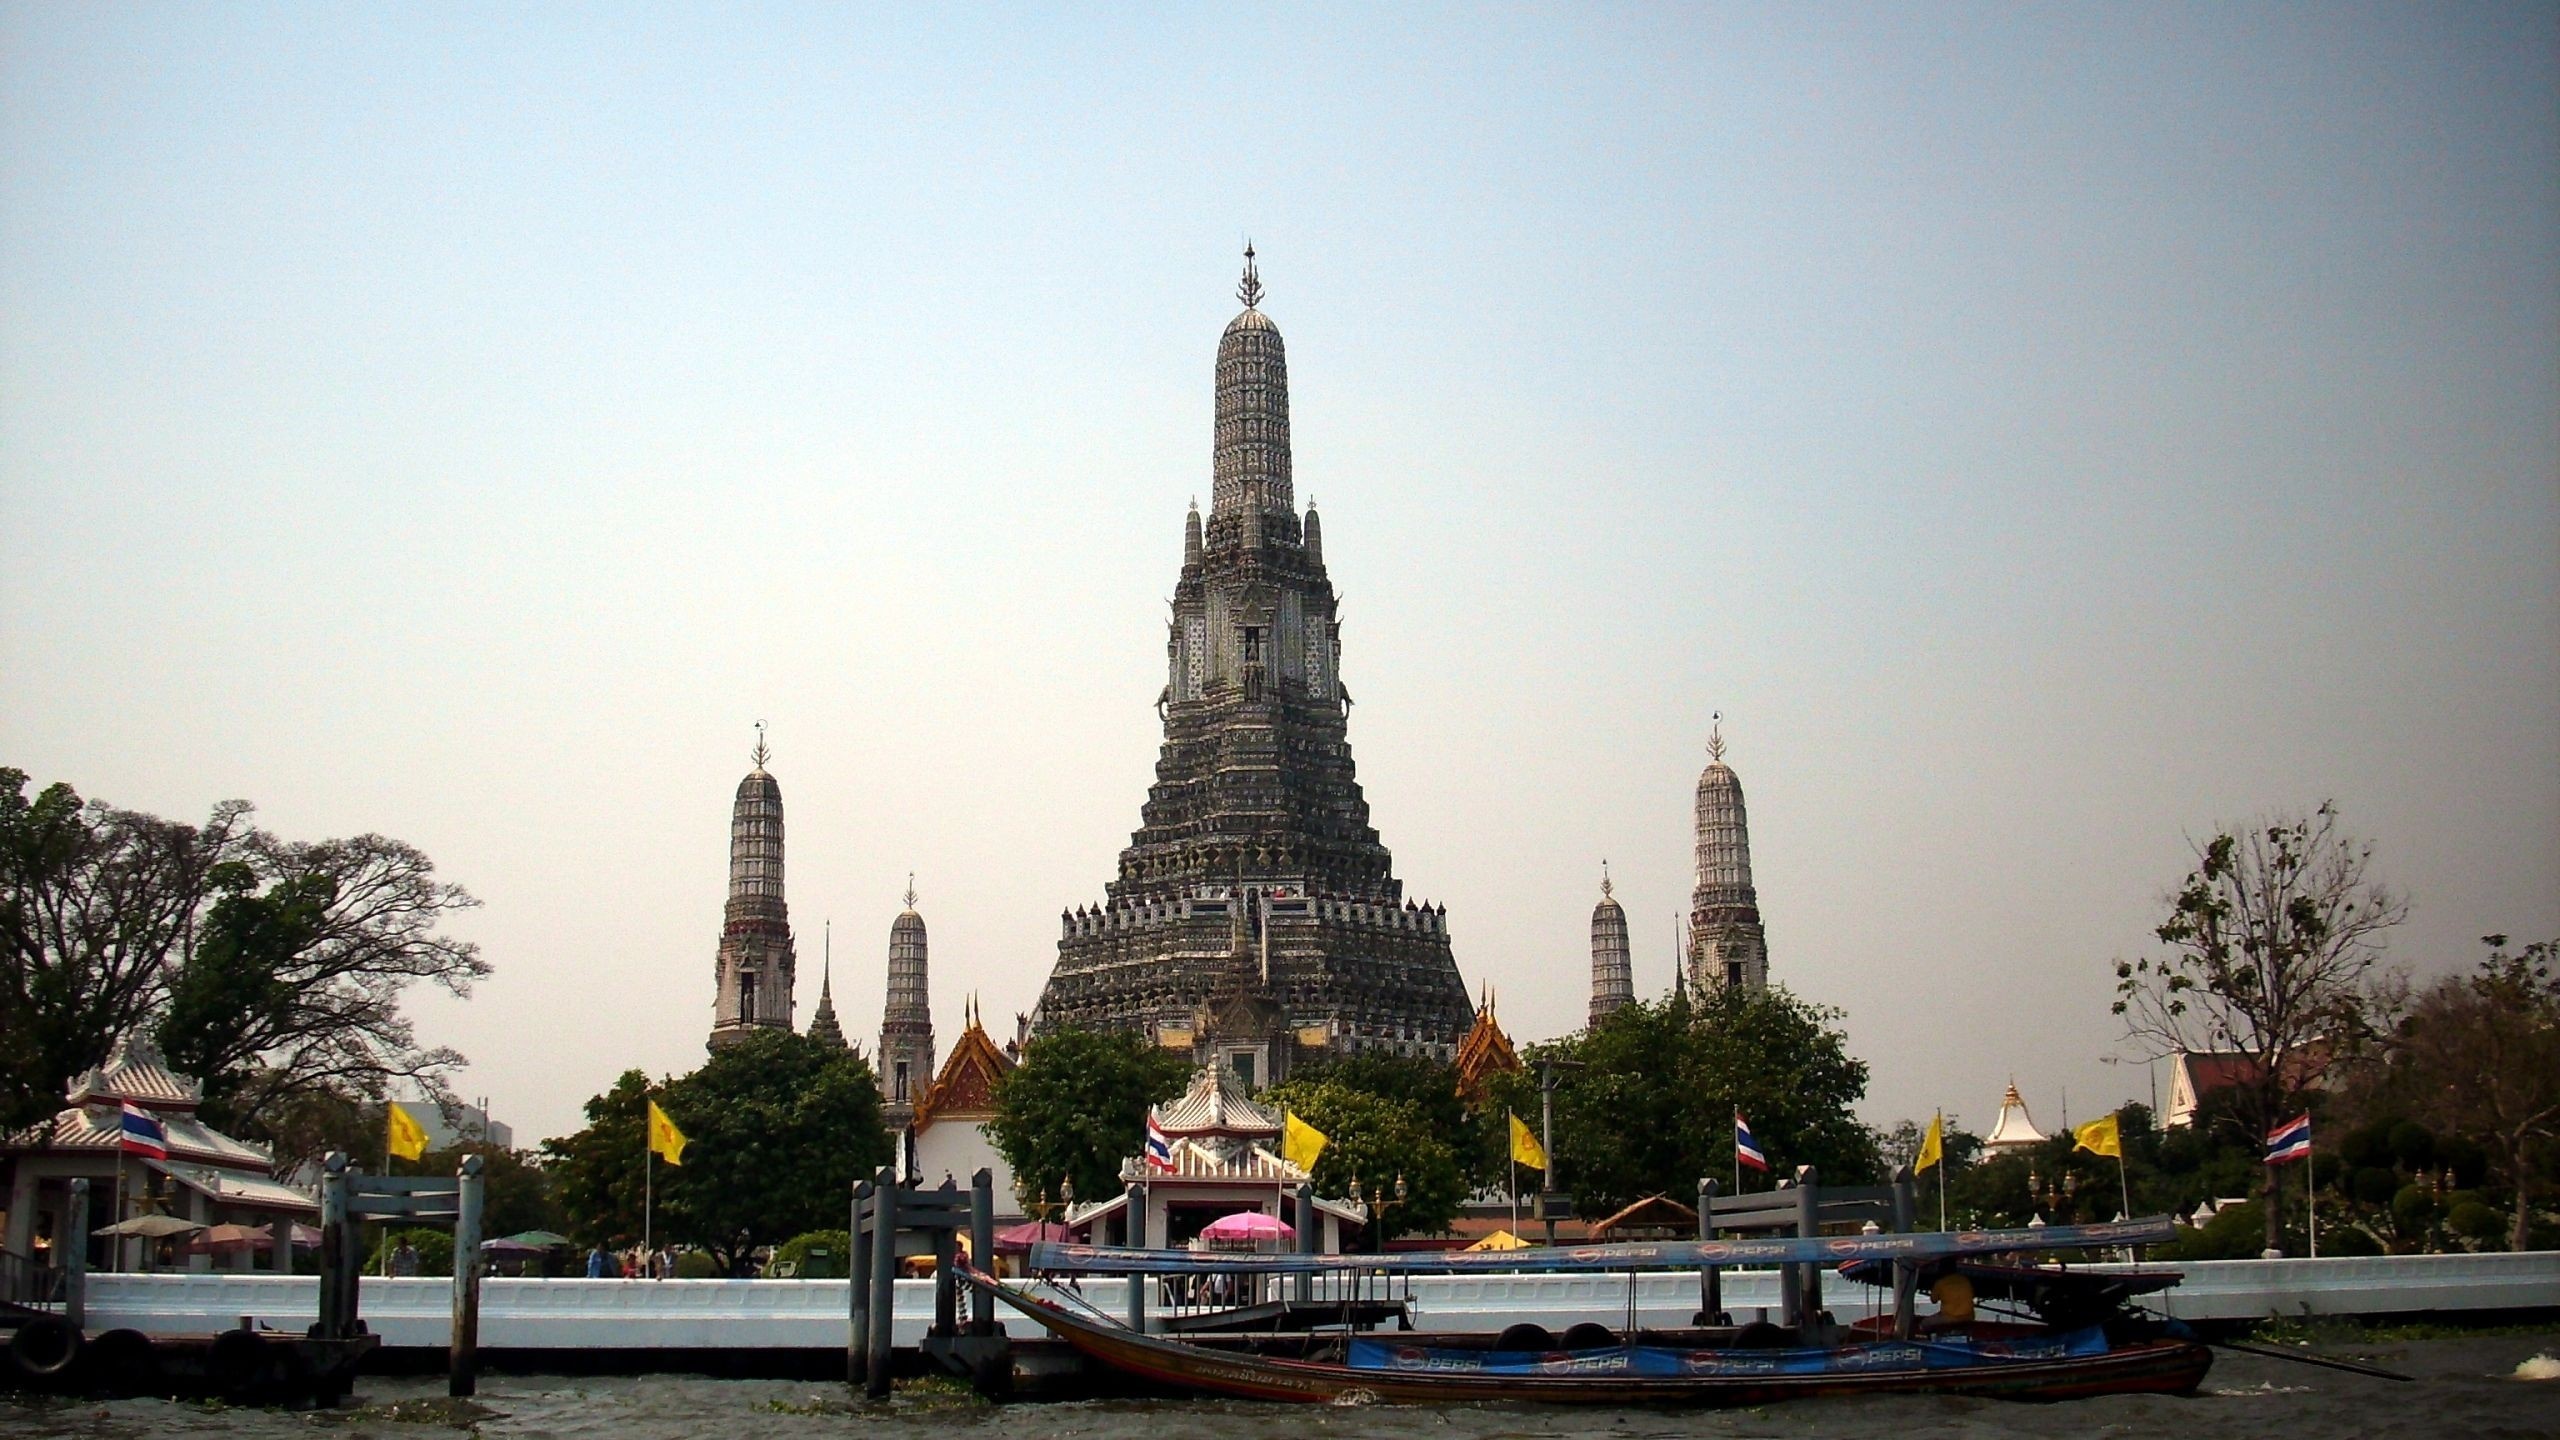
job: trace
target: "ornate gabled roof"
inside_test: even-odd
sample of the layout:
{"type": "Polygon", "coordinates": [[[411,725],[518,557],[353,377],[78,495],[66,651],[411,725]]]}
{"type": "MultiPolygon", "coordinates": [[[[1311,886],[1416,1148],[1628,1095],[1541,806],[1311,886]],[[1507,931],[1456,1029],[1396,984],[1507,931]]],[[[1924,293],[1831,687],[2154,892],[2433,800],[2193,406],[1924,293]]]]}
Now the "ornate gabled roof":
{"type": "Polygon", "coordinates": [[[1215,1061],[1197,1070],[1183,1095],[1152,1110],[1156,1123],[1170,1136],[1216,1135],[1239,1136],[1279,1134],[1283,1117],[1254,1100],[1228,1065],[1215,1061]]]}
{"type": "Polygon", "coordinates": [[[938,1118],[983,1117],[994,1112],[994,1089],[1003,1076],[1015,1068],[1015,1062],[993,1043],[972,1009],[969,1021],[916,1111],[914,1126],[920,1133],[938,1118]]]}
{"type": "Polygon", "coordinates": [[[1472,1102],[1483,1099],[1485,1083],[1492,1074],[1523,1069],[1511,1040],[1496,1020],[1494,1003],[1489,990],[1476,1012],[1474,1023],[1460,1044],[1454,1061],[1460,1094],[1472,1102]]]}
{"type": "Polygon", "coordinates": [[[191,1109],[201,1101],[201,1086],[196,1080],[173,1071],[153,1042],[138,1031],[118,1041],[106,1062],[76,1077],[66,1089],[66,1097],[74,1106],[130,1100],[148,1109],[191,1109]]]}
{"type": "MultiPolygon", "coordinates": [[[[1310,1172],[1261,1144],[1245,1144],[1231,1158],[1215,1147],[1183,1138],[1169,1146],[1170,1179],[1237,1179],[1294,1184],[1310,1179],[1310,1172]]],[[[1168,1178],[1167,1171],[1151,1170],[1140,1156],[1124,1161],[1123,1174],[1126,1179],[1168,1178]]]]}
{"type": "Polygon", "coordinates": [[[2006,1089],[1999,1117],[1992,1132],[1983,1142],[1985,1150],[1996,1152],[2008,1149],[2023,1149],[2044,1143],[2048,1137],[2037,1129],[2017,1088],[2013,1081],[2006,1089]]]}
{"type": "MultiPolygon", "coordinates": [[[[9,1150],[113,1154],[122,1152],[121,1101],[110,1100],[73,1106],[57,1113],[53,1118],[6,1138],[9,1150]]],[[[272,1172],[271,1152],[214,1130],[188,1110],[157,1111],[172,1162],[200,1164],[265,1175],[272,1172]]]]}

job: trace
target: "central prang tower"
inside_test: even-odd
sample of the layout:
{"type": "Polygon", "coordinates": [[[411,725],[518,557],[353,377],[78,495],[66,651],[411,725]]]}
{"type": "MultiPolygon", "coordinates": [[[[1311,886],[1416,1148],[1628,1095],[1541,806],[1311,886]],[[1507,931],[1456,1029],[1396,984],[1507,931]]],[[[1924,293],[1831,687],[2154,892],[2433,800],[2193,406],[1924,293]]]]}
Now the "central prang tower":
{"type": "Polygon", "coordinates": [[[1169,676],[1158,706],[1165,730],[1155,781],[1102,906],[1065,913],[1057,962],[1034,1017],[1035,1028],[1143,1030],[1162,1045],[1227,1063],[1251,1086],[1282,1078],[1299,1057],[1373,1048],[1450,1058],[1473,1015],[1451,953],[1443,909],[1406,900],[1368,814],[1347,744],[1348,695],[1339,678],[1340,627],[1313,505],[1301,517],[1293,500],[1286,357],[1279,329],[1258,308],[1262,290],[1250,245],[1238,298],[1246,307],[1225,329],[1217,354],[1211,515],[1189,514],[1167,643],[1169,676]]]}

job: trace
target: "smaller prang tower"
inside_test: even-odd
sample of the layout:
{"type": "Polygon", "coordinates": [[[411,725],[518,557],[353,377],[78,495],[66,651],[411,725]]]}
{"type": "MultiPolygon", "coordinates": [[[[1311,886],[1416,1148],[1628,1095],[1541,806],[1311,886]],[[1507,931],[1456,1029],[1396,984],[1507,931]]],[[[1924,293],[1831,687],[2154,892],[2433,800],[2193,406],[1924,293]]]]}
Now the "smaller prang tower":
{"type": "Polygon", "coordinates": [[[1633,999],[1631,952],[1628,922],[1622,906],[1613,898],[1613,887],[1604,861],[1600,898],[1591,917],[1592,981],[1588,1024],[1594,1028],[1633,999]]]}
{"type": "Polygon", "coordinates": [[[1752,876],[1746,811],[1742,788],[1734,771],[1724,763],[1719,711],[1708,744],[1710,760],[1697,785],[1695,805],[1696,869],[1684,979],[1691,996],[1702,998],[1722,986],[1764,987],[1768,977],[1767,949],[1752,876]]]}
{"type": "Polygon", "coordinates": [[[884,1119],[893,1133],[909,1126],[935,1078],[935,1047],[929,1003],[928,976],[928,938],[925,923],[915,906],[916,898],[912,874],[904,896],[905,910],[894,920],[890,935],[884,1011],[878,1051],[878,1077],[884,1101],[884,1119]]]}
{"type": "Polygon", "coordinates": [[[831,997],[831,920],[825,926],[825,940],[822,950],[822,983],[820,996],[807,1035],[839,1052],[851,1049],[842,1031],[831,997]]]}
{"type": "Polygon", "coordinates": [[[733,807],[730,882],[716,962],[715,1022],[707,1043],[717,1050],[761,1028],[792,1030],[796,960],[785,897],[784,868],[784,808],[778,782],[765,770],[770,753],[759,721],[752,770],[738,785],[733,807]]]}

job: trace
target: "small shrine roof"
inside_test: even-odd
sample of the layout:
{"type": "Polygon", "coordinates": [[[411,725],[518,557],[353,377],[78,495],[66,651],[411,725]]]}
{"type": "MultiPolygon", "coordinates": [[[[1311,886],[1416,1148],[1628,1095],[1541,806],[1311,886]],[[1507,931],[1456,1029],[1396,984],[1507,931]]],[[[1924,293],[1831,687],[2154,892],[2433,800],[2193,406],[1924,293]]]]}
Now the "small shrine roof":
{"type": "Polygon", "coordinates": [[[1983,1142],[1986,1149],[2023,1148],[2043,1143],[2049,1138],[2035,1126],[2015,1084],[2011,1082],[2005,1093],[1999,1118],[1992,1132],[1983,1142]]]}
{"type": "Polygon", "coordinates": [[[1522,1069],[1512,1042],[1496,1019],[1494,1002],[1489,991],[1476,1012],[1474,1024],[1460,1043],[1454,1059],[1460,1093],[1471,1100],[1482,1100],[1485,1080],[1492,1074],[1522,1069]]]}
{"type": "MultiPolygon", "coordinates": [[[[23,1151],[118,1153],[122,1144],[120,1109],[92,1105],[71,1107],[57,1113],[53,1119],[9,1137],[8,1148],[23,1151]]],[[[269,1151],[221,1133],[189,1113],[159,1113],[167,1145],[173,1160],[202,1162],[222,1168],[271,1173],[273,1162],[269,1151]]]]}
{"type": "Polygon", "coordinates": [[[129,1100],[152,1110],[191,1109],[202,1101],[201,1086],[195,1079],[176,1073],[148,1037],[135,1032],[119,1041],[104,1063],[78,1075],[66,1089],[66,1097],[74,1106],[129,1100]]]}
{"type": "Polygon", "coordinates": [[[1171,1137],[1211,1134],[1242,1136],[1278,1134],[1282,1128],[1282,1116],[1253,1099],[1230,1067],[1215,1060],[1197,1070],[1183,1095],[1152,1110],[1156,1123],[1171,1137]]]}
{"type": "Polygon", "coordinates": [[[920,1133],[938,1119],[962,1117],[981,1118],[995,1113],[994,1090],[1004,1075],[1015,1068],[1015,1063],[998,1048],[982,1027],[973,1009],[967,1027],[954,1045],[916,1111],[914,1126],[920,1133]]]}

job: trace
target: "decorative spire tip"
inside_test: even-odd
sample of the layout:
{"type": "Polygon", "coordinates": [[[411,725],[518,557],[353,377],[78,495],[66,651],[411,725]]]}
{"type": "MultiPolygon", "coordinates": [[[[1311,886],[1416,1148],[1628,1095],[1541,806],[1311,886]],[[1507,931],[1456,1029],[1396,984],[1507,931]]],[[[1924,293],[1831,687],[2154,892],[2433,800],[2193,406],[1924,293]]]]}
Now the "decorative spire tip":
{"type": "Polygon", "coordinates": [[[757,770],[762,771],[770,757],[770,751],[766,741],[766,722],[759,720],[754,725],[758,737],[751,757],[757,770]]]}
{"type": "Polygon", "coordinates": [[[1711,761],[1720,763],[1725,752],[1725,744],[1720,733],[1721,712],[1717,711],[1711,715],[1711,733],[1707,748],[1711,761]]]}
{"type": "Polygon", "coordinates": [[[1243,275],[1236,293],[1239,300],[1249,310],[1257,308],[1264,291],[1258,275],[1253,244],[1248,237],[1244,251],[1244,266],[1243,275]]]}
{"type": "Polygon", "coordinates": [[[904,902],[907,909],[911,911],[914,909],[917,897],[914,881],[914,873],[910,872],[906,889],[904,895],[904,902]]]}
{"type": "Polygon", "coordinates": [[[1601,888],[1604,898],[1610,897],[1613,892],[1612,882],[1608,871],[1608,863],[1604,858],[1602,863],[1603,869],[1603,878],[1601,888]]]}

